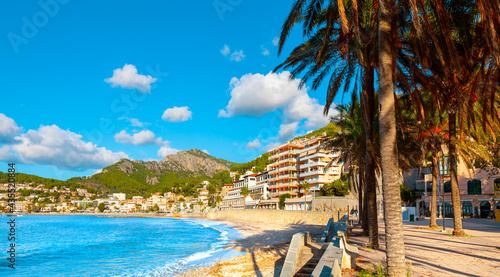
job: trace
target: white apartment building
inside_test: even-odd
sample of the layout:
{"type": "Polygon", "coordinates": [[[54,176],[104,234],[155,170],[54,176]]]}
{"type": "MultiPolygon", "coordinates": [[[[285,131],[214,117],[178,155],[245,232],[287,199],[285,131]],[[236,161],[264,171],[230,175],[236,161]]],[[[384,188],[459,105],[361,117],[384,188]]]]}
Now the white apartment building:
{"type": "Polygon", "coordinates": [[[250,193],[245,200],[241,194],[241,187],[247,187],[251,193],[256,187],[256,179],[257,173],[248,172],[243,176],[241,176],[239,180],[234,183],[234,190],[227,191],[227,196],[224,197],[222,202],[221,209],[243,209],[247,205],[254,206],[256,202],[252,200],[250,193]]]}
{"type": "Polygon", "coordinates": [[[340,154],[321,148],[321,143],[325,140],[325,136],[308,139],[304,139],[301,141],[303,147],[298,156],[299,183],[308,182],[311,186],[310,192],[313,193],[318,194],[321,187],[325,184],[341,178],[342,170],[342,164],[340,161],[336,161],[340,154]],[[333,163],[329,164],[333,159],[333,163]]]}
{"type": "Polygon", "coordinates": [[[339,157],[339,153],[334,153],[330,150],[321,148],[322,143],[326,138],[326,133],[322,136],[302,139],[291,141],[269,150],[272,155],[268,158],[271,162],[269,165],[268,179],[270,196],[274,199],[278,199],[282,194],[289,193],[294,198],[300,197],[303,192],[299,188],[301,183],[307,181],[311,186],[311,192],[318,194],[320,188],[325,184],[340,178],[342,173],[342,163],[335,161],[327,167],[330,162],[339,157]]]}
{"type": "Polygon", "coordinates": [[[269,196],[268,187],[269,189],[268,182],[268,171],[266,170],[262,173],[260,173],[256,175],[256,182],[255,186],[251,187],[250,190],[250,195],[254,201],[258,201],[262,199],[267,199],[269,196]]]}

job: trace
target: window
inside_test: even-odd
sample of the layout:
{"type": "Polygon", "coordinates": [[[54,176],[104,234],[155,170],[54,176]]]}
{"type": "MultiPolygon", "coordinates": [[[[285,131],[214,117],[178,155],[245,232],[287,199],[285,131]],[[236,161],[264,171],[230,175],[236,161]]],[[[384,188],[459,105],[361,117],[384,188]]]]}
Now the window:
{"type": "Polygon", "coordinates": [[[449,170],[448,156],[443,156],[445,157],[441,157],[439,161],[439,167],[440,175],[449,175],[449,170]]]}
{"type": "Polygon", "coordinates": [[[467,201],[463,203],[462,210],[462,215],[472,215],[472,205],[470,201],[467,201]]]}
{"type": "Polygon", "coordinates": [[[448,193],[451,192],[451,181],[448,181],[444,183],[444,193],[448,193]]]}
{"type": "Polygon", "coordinates": [[[468,193],[469,195],[474,194],[480,194],[482,193],[481,188],[481,181],[476,179],[468,181],[467,185],[468,193]]]}
{"type": "Polygon", "coordinates": [[[500,192],[500,178],[498,178],[494,180],[494,192],[500,192]]]}

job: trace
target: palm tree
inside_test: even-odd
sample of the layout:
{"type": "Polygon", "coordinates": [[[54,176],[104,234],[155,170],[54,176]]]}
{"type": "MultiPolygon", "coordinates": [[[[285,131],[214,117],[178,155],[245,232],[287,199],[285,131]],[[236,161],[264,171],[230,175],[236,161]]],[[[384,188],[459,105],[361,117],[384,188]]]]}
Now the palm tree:
{"type": "Polygon", "coordinates": [[[283,25],[279,46],[280,53],[290,31],[295,24],[302,22],[304,35],[309,40],[295,48],[285,62],[280,65],[274,70],[292,68],[291,77],[295,77],[306,70],[301,82],[302,86],[313,77],[312,88],[316,90],[324,79],[330,76],[324,112],[326,116],[333,101],[339,92],[353,94],[361,93],[361,104],[363,112],[363,123],[365,131],[365,180],[368,204],[371,246],[378,249],[378,224],[376,198],[375,158],[373,142],[373,121],[375,110],[375,103],[374,70],[378,63],[376,50],[377,32],[375,16],[377,12],[376,1],[366,1],[344,5],[344,1],[329,1],[325,8],[321,1],[313,1],[296,0],[291,12],[283,25]]]}
{"type": "MultiPolygon", "coordinates": [[[[457,163],[460,150],[460,143],[472,136],[478,141],[476,124],[477,112],[481,110],[482,129],[486,132],[492,129],[493,125],[498,123],[499,118],[498,113],[494,107],[495,94],[499,95],[498,78],[492,84],[493,76],[498,76],[498,59],[500,54],[493,44],[484,43],[492,40],[487,34],[497,34],[484,26],[491,20],[490,16],[498,18],[500,12],[499,8],[486,12],[482,9],[491,4],[489,0],[484,1],[480,0],[474,1],[470,0],[445,5],[441,2],[437,2],[421,7],[417,21],[422,22],[427,32],[422,32],[412,41],[413,47],[413,57],[416,61],[411,71],[415,81],[430,92],[437,107],[442,112],[446,112],[448,116],[448,127],[449,133],[448,150],[454,220],[454,235],[465,235],[462,227],[459,190],[457,173],[457,163]],[[431,51],[438,55],[426,55],[431,51]],[[466,134],[467,129],[473,131],[466,134]]],[[[495,43],[498,47],[498,38],[495,43]]],[[[413,32],[418,34],[418,29],[413,32]]],[[[499,23],[490,22],[494,25],[499,23]]]]}
{"type": "Polygon", "coordinates": [[[422,132],[420,140],[421,141],[426,152],[430,153],[432,164],[432,193],[431,206],[430,227],[437,227],[436,217],[437,207],[436,203],[437,201],[437,193],[438,171],[438,154],[440,153],[445,140],[444,131],[445,124],[441,126],[429,126],[425,132],[422,132]]]}
{"type": "Polygon", "coordinates": [[[396,128],[395,105],[393,72],[394,68],[393,55],[393,35],[392,24],[393,18],[392,11],[395,7],[394,1],[388,0],[379,0],[378,25],[378,43],[379,65],[379,127],[383,192],[384,202],[384,211],[387,257],[387,268],[389,276],[405,276],[405,257],[402,220],[398,165],[398,156],[396,138],[396,128]]]}
{"type": "Polygon", "coordinates": [[[223,200],[221,195],[217,195],[215,200],[218,205],[220,206],[220,205],[222,201],[223,200]]]}
{"type": "Polygon", "coordinates": [[[331,117],[331,122],[342,127],[341,132],[335,134],[326,141],[323,146],[327,149],[335,150],[341,152],[337,160],[332,160],[333,163],[340,160],[344,161],[344,165],[348,164],[350,165],[347,169],[351,178],[352,190],[358,194],[358,205],[360,213],[360,223],[362,226],[364,235],[369,235],[369,230],[368,217],[367,200],[365,188],[365,164],[364,160],[366,156],[365,130],[362,121],[363,121],[361,108],[356,96],[354,95],[350,104],[340,104],[336,106],[337,116],[331,117]]]}
{"type": "Polygon", "coordinates": [[[303,182],[299,185],[301,189],[305,190],[304,191],[305,205],[305,210],[309,210],[306,208],[308,207],[307,204],[307,195],[309,192],[311,186],[308,181],[305,181],[303,182]]]}
{"type": "Polygon", "coordinates": [[[241,194],[243,197],[244,207],[246,210],[246,198],[250,193],[249,189],[247,188],[249,187],[243,186],[241,189],[241,194]]]}
{"type": "Polygon", "coordinates": [[[203,201],[200,200],[196,203],[200,206],[200,213],[203,205],[203,201]]]}

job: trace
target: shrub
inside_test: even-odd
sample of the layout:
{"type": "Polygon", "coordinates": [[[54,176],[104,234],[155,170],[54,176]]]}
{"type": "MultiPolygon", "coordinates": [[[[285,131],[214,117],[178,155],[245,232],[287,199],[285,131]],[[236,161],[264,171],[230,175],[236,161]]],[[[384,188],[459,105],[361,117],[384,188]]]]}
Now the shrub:
{"type": "Polygon", "coordinates": [[[323,196],[332,196],[330,195],[339,196],[344,196],[349,194],[349,183],[348,181],[344,182],[342,180],[338,179],[330,183],[327,183],[322,186],[320,190],[320,194],[323,196]]]}

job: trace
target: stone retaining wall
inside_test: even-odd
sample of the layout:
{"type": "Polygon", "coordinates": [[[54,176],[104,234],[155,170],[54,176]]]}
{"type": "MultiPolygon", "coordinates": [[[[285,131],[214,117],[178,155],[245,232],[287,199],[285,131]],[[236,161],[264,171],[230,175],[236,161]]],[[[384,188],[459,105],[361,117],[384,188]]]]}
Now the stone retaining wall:
{"type": "MultiPolygon", "coordinates": [[[[254,210],[227,210],[207,214],[207,219],[217,219],[235,221],[241,221],[254,222],[269,223],[292,224],[315,225],[326,225],[332,216],[332,212],[302,211],[270,210],[259,209],[254,210]]],[[[334,222],[338,221],[337,213],[333,213],[334,222]]]]}

